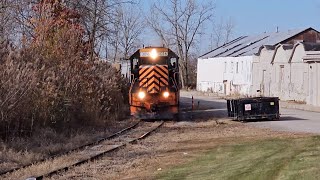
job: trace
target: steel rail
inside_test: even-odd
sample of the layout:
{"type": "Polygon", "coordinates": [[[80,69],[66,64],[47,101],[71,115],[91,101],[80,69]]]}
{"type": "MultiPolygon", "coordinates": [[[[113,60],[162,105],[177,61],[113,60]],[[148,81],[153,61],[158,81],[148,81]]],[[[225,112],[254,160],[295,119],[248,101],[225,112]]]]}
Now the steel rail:
{"type": "Polygon", "coordinates": [[[104,141],[112,139],[124,133],[137,127],[138,125],[141,121],[138,121],[138,122],[132,125],[117,132],[113,134],[95,141],[82,145],[67,151],[53,155],[49,157],[36,161],[30,163],[22,166],[20,167],[14,168],[6,171],[0,172],[0,176],[7,174],[12,173],[19,170],[24,169],[33,165],[36,164],[42,163],[51,159],[56,159],[54,158],[60,157],[64,155],[67,155],[73,152],[77,151],[82,150],[90,146],[96,145],[104,141]]]}
{"type": "Polygon", "coordinates": [[[95,155],[83,160],[79,161],[68,166],[63,167],[45,174],[35,177],[30,178],[28,179],[37,180],[41,180],[45,177],[50,177],[57,174],[63,172],[61,171],[65,172],[72,168],[83,164],[91,161],[96,160],[102,157],[107,154],[115,151],[128,145],[136,142],[140,140],[144,139],[149,136],[158,129],[164,124],[164,121],[160,121],[162,122],[154,128],[140,136],[139,137],[129,141],[125,143],[123,143],[112,148],[95,155]]]}

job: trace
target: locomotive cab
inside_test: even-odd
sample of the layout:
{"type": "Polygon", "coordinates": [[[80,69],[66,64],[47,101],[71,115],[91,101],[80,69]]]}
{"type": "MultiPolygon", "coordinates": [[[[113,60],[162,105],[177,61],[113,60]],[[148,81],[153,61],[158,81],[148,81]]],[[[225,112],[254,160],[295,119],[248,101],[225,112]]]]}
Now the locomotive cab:
{"type": "Polygon", "coordinates": [[[130,114],[141,119],[173,119],[176,114],[177,116],[179,109],[179,92],[180,88],[179,81],[179,77],[178,56],[168,48],[156,47],[148,47],[137,50],[130,58],[131,74],[131,80],[129,94],[130,114]]]}

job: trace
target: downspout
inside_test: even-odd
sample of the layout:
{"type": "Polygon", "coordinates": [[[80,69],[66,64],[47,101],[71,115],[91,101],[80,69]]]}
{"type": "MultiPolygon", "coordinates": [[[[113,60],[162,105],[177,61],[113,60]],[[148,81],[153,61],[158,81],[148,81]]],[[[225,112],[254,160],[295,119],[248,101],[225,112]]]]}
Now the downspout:
{"type": "MultiPolygon", "coordinates": [[[[319,76],[319,71],[318,73],[319,67],[318,68],[319,64],[319,63],[317,60],[315,63],[315,68],[316,78],[315,78],[316,80],[319,76]]],[[[320,104],[320,102],[319,91],[315,91],[317,99],[316,101],[316,105],[319,106],[320,104]]],[[[316,86],[315,86],[318,90],[319,88],[319,82],[318,81],[314,81],[316,82],[316,86]]]]}

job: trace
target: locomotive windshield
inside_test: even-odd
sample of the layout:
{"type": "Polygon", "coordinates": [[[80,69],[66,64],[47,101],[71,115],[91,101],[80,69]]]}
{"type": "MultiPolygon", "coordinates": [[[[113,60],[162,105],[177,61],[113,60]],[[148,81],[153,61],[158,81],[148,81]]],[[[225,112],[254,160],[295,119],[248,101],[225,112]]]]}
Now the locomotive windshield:
{"type": "Polygon", "coordinates": [[[157,58],[156,60],[154,60],[150,58],[140,58],[139,64],[142,65],[168,65],[168,57],[161,57],[157,58]]]}

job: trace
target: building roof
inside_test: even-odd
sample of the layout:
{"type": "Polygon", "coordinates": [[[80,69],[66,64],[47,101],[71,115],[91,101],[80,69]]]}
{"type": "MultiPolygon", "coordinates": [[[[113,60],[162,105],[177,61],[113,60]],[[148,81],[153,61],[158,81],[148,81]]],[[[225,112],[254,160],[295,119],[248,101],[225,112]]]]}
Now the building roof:
{"type": "Polygon", "coordinates": [[[241,36],[215,49],[207,53],[206,53],[199,57],[205,59],[207,58],[222,57],[229,57],[250,56],[256,54],[261,46],[274,46],[278,44],[282,43],[291,38],[308,30],[315,30],[312,28],[306,28],[304,29],[300,29],[290,30],[285,32],[281,32],[265,33],[259,35],[245,36],[241,36]]]}
{"type": "Polygon", "coordinates": [[[306,51],[320,51],[320,43],[312,43],[302,42],[304,43],[300,43],[304,45],[305,52],[306,51]]]}

